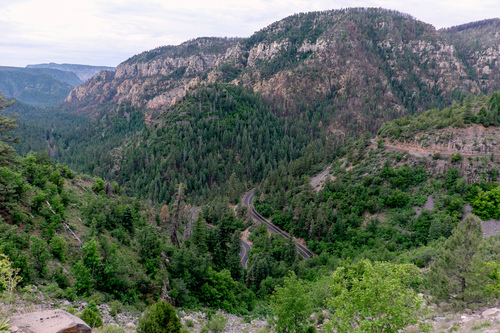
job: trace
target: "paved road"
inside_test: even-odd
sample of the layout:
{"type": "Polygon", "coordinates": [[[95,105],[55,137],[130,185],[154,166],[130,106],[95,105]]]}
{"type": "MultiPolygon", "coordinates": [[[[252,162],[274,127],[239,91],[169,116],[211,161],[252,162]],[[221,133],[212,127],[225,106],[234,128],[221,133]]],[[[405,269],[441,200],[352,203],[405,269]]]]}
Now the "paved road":
{"type": "MultiPolygon", "coordinates": [[[[240,255],[242,266],[247,269],[248,261],[248,253],[251,249],[251,246],[247,243],[245,241],[241,240],[241,248],[240,255]]],[[[191,214],[191,218],[196,219],[198,215],[201,210],[201,207],[195,207],[192,212],[191,214]]],[[[211,228],[215,226],[209,225],[207,223],[207,228],[211,228]]]]}
{"type": "MultiPolygon", "coordinates": [[[[286,239],[291,238],[288,234],[277,227],[268,220],[263,217],[260,213],[256,211],[252,203],[254,196],[254,190],[252,190],[246,194],[243,199],[243,204],[249,208],[250,212],[252,218],[257,221],[266,223],[267,229],[272,233],[277,234],[286,239]]],[[[313,252],[312,252],[304,246],[294,240],[297,246],[297,251],[305,260],[313,255],[313,252]]]]}
{"type": "Polygon", "coordinates": [[[248,266],[248,253],[251,249],[251,247],[249,244],[242,240],[241,243],[242,246],[240,254],[241,260],[241,262],[244,268],[247,268],[248,266]]]}
{"type": "MultiPolygon", "coordinates": [[[[384,143],[384,148],[387,150],[391,150],[403,152],[419,156],[427,155],[431,156],[435,153],[439,153],[441,157],[450,157],[454,154],[460,154],[463,156],[491,156],[492,153],[483,153],[479,152],[475,153],[469,153],[457,151],[452,151],[450,150],[446,151],[434,149],[427,149],[416,147],[406,147],[406,148],[394,146],[384,143]]],[[[370,139],[370,143],[374,146],[378,147],[378,143],[374,139],[370,139]]],[[[500,158],[500,153],[494,151],[493,155],[500,158]]]]}

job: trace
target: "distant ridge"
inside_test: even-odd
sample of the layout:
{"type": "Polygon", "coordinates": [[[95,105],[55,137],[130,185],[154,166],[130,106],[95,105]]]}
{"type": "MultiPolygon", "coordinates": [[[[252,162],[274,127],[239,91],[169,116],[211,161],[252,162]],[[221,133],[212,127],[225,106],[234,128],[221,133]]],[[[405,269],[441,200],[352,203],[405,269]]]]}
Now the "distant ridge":
{"type": "Polygon", "coordinates": [[[76,74],[80,80],[84,81],[84,82],[88,80],[92,77],[100,72],[100,71],[105,70],[114,71],[117,67],[101,66],[96,66],[76,64],[59,64],[51,62],[51,63],[36,64],[32,65],[27,65],[26,68],[44,68],[55,69],[63,71],[72,72],[76,74]]]}
{"type": "Polygon", "coordinates": [[[9,96],[28,104],[40,106],[49,106],[58,104],[67,96],[71,89],[83,82],[75,73],[48,68],[34,68],[6,67],[0,66],[0,90],[3,95],[9,96]]]}

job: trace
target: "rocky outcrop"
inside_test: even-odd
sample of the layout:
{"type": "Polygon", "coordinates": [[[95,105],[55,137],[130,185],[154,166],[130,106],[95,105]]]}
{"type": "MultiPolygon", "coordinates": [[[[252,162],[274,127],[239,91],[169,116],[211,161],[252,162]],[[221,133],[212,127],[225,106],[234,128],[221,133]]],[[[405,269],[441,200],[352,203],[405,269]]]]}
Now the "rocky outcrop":
{"type": "Polygon", "coordinates": [[[184,43],[177,48],[169,48],[164,52],[157,50],[150,51],[132,58],[118,66],[115,72],[109,71],[103,71],[84,84],[74,89],[67,98],[65,102],[85,106],[113,102],[117,103],[130,102],[135,106],[140,106],[155,109],[165,108],[173,104],[183,97],[190,87],[200,82],[200,75],[214,69],[222,62],[233,60],[239,55],[239,46],[235,45],[235,41],[230,39],[210,38],[200,38],[200,39],[184,43]]]}
{"type": "Polygon", "coordinates": [[[63,310],[49,310],[47,311],[34,312],[10,318],[9,324],[16,327],[16,332],[29,333],[91,333],[91,328],[81,319],[63,310]]]}
{"type": "Polygon", "coordinates": [[[485,93],[500,90],[500,18],[474,22],[441,30],[441,34],[451,43],[455,45],[459,56],[466,67],[470,76],[475,78],[481,92],[485,93]]]}
{"type": "Polygon", "coordinates": [[[166,109],[185,96],[186,92],[195,85],[222,81],[245,86],[259,92],[278,105],[280,114],[299,113],[318,108],[332,120],[327,126],[333,131],[354,132],[376,131],[382,123],[409,113],[415,113],[437,106],[444,106],[451,101],[452,92],[479,93],[494,86],[495,74],[500,61],[496,61],[498,44],[487,43],[464,58],[464,46],[458,42],[459,38],[450,38],[450,32],[436,31],[434,27],[399,12],[372,8],[355,8],[293,15],[265,28],[246,39],[200,38],[175,46],[165,46],[135,56],[119,65],[115,72],[103,72],[72,91],[66,101],[75,108],[88,110],[104,103],[130,102],[134,105],[151,109],[166,109]],[[472,60],[477,61],[477,70],[471,71],[472,60]]]}

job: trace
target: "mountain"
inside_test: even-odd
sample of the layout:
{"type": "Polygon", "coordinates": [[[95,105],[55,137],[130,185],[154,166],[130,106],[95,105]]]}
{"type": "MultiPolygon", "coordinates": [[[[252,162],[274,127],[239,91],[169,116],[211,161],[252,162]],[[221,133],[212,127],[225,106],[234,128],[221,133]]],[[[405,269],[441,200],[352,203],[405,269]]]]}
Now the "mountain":
{"type": "Polygon", "coordinates": [[[440,31],[447,39],[451,43],[456,47],[457,55],[465,66],[469,76],[475,80],[479,85],[482,92],[492,92],[500,89],[500,18],[492,19],[469,23],[441,30],[440,31]]]}
{"type": "Polygon", "coordinates": [[[106,71],[101,72],[83,85],[73,90],[66,100],[71,103],[76,103],[78,107],[100,104],[111,101],[119,103],[124,102],[130,102],[135,106],[145,106],[152,109],[161,108],[172,105],[183,97],[187,88],[199,84],[203,81],[201,76],[216,67],[226,56],[227,50],[238,45],[236,40],[217,38],[201,38],[176,46],[165,46],[132,57],[118,66],[116,72],[106,71]]]}
{"type": "Polygon", "coordinates": [[[84,82],[88,80],[98,73],[102,70],[106,70],[113,71],[117,68],[113,67],[105,66],[95,66],[75,64],[59,64],[50,62],[52,63],[39,64],[31,65],[27,65],[26,68],[36,68],[41,69],[39,68],[50,69],[56,69],[62,71],[75,73],[82,82],[84,82]]]}
{"type": "Polygon", "coordinates": [[[16,99],[29,104],[41,106],[55,105],[61,102],[73,88],[82,82],[74,73],[66,72],[54,69],[44,68],[37,69],[31,68],[5,67],[0,67],[0,90],[4,95],[16,98],[16,99]]]}
{"type": "Polygon", "coordinates": [[[126,102],[151,110],[166,110],[182,98],[190,86],[218,82],[227,82],[248,87],[283,107],[282,115],[319,114],[328,119],[323,125],[335,133],[360,133],[366,131],[374,132],[386,121],[435,107],[443,107],[462,94],[486,92],[497,84],[494,77],[478,77],[471,74],[469,63],[464,60],[455,38],[450,38],[450,32],[438,31],[431,25],[417,20],[409,15],[389,10],[373,8],[352,8],[347,9],[297,14],[276,22],[245,39],[199,38],[176,46],[164,46],[135,56],[120,64],[115,72],[105,71],[73,90],[66,101],[71,108],[91,110],[105,104],[126,102]]]}

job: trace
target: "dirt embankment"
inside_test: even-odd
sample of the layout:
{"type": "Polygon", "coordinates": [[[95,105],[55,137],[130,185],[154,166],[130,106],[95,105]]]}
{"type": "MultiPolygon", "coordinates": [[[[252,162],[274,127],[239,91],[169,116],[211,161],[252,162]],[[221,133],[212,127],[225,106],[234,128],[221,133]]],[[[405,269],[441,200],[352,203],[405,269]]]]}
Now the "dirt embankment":
{"type": "MultiPolygon", "coordinates": [[[[480,124],[476,124],[463,128],[457,128],[451,127],[434,131],[428,131],[417,133],[413,138],[400,141],[393,141],[385,140],[385,145],[387,149],[407,150],[410,154],[415,153],[419,153],[430,154],[439,153],[444,156],[448,156],[459,153],[465,156],[491,156],[491,154],[500,157],[500,128],[496,127],[490,127],[486,128],[480,124]]],[[[376,140],[372,140],[373,145],[376,140]]]]}

